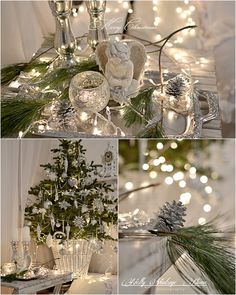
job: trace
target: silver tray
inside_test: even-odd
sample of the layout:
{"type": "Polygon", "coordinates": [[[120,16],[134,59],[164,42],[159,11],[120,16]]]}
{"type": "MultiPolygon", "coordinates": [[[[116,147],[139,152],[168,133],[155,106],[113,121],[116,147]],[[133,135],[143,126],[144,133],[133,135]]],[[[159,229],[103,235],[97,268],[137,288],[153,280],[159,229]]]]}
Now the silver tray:
{"type": "MultiPolygon", "coordinates": [[[[104,110],[99,116],[95,116],[89,121],[83,122],[79,122],[76,117],[74,118],[77,127],[76,130],[64,129],[60,126],[52,121],[51,117],[49,116],[44,119],[37,122],[31,126],[24,132],[24,136],[29,137],[46,137],[69,138],[74,138],[79,137],[83,138],[92,137],[135,138],[141,129],[145,127],[145,125],[136,124],[128,128],[126,126],[121,114],[124,109],[121,107],[111,107],[108,115],[104,110]],[[94,124],[96,119],[97,128],[101,130],[100,134],[94,133],[94,124]],[[47,126],[49,124],[51,129],[45,128],[41,131],[39,126],[47,126]],[[108,116],[110,116],[110,121],[107,121],[108,116]],[[103,126],[107,126],[105,132],[103,126]]],[[[180,112],[167,105],[154,104],[154,121],[160,120],[161,113],[163,116],[163,128],[166,138],[200,138],[202,133],[203,124],[220,117],[219,107],[215,94],[209,91],[198,90],[196,87],[189,98],[191,105],[188,111],[180,112]]],[[[150,79],[157,84],[159,83],[159,71],[146,71],[144,77],[143,86],[150,86],[150,79]]],[[[3,96],[13,98],[17,95],[18,89],[8,89],[7,93],[3,96]]],[[[176,73],[171,73],[165,76],[166,81],[167,80],[177,75],[176,73]]]]}

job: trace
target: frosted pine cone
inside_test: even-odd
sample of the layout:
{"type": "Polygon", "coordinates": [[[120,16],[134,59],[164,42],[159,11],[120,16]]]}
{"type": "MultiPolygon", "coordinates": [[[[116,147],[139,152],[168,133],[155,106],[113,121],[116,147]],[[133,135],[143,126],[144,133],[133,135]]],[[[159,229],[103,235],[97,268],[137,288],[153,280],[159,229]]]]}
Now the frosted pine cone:
{"type": "Polygon", "coordinates": [[[183,227],[185,221],[183,217],[185,216],[186,207],[179,201],[180,202],[173,201],[172,204],[166,202],[164,205],[156,215],[156,218],[151,220],[151,224],[153,225],[153,229],[158,231],[167,232],[174,232],[183,227]]]}
{"type": "Polygon", "coordinates": [[[165,93],[170,96],[174,96],[177,100],[178,99],[189,91],[190,87],[190,82],[188,78],[182,75],[179,75],[169,80],[165,88],[165,93]]]}

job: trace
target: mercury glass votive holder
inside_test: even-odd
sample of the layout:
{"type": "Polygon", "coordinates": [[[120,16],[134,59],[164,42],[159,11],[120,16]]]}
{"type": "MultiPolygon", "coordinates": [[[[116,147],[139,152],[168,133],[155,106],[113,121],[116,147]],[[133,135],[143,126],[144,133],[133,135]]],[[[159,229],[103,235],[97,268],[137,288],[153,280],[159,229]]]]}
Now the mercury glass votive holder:
{"type": "Polygon", "coordinates": [[[97,113],[103,110],[107,105],[109,101],[110,97],[110,92],[109,85],[105,77],[101,74],[97,72],[91,71],[86,71],[78,74],[72,78],[69,89],[69,97],[72,104],[78,115],[84,117],[91,115],[89,114],[97,113]]]}
{"type": "Polygon", "coordinates": [[[12,263],[4,263],[2,267],[2,273],[5,275],[12,274],[16,272],[16,265],[13,261],[12,263]]]}

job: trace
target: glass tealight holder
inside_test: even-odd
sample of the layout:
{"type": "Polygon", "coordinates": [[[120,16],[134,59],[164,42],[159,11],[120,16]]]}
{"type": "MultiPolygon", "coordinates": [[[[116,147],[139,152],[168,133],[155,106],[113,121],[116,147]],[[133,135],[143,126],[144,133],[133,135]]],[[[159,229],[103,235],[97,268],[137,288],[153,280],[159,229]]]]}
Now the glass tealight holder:
{"type": "Polygon", "coordinates": [[[16,264],[12,262],[13,263],[4,263],[2,267],[2,270],[1,270],[4,275],[7,275],[12,274],[16,272],[16,264]]]}
{"type": "Polygon", "coordinates": [[[78,74],[72,78],[69,89],[69,97],[72,104],[79,118],[84,121],[90,117],[92,113],[97,113],[103,110],[107,105],[109,101],[110,97],[110,92],[109,85],[105,77],[101,74],[97,72],[91,71],[86,71],[78,74]]]}

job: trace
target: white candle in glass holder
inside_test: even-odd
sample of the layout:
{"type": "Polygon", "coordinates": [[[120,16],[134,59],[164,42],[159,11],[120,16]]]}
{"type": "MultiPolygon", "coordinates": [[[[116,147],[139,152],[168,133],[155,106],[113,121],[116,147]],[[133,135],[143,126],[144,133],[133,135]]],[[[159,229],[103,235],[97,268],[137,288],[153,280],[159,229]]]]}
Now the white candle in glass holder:
{"type": "Polygon", "coordinates": [[[24,228],[23,226],[23,241],[26,242],[30,242],[30,230],[29,226],[25,226],[24,228]]]}

